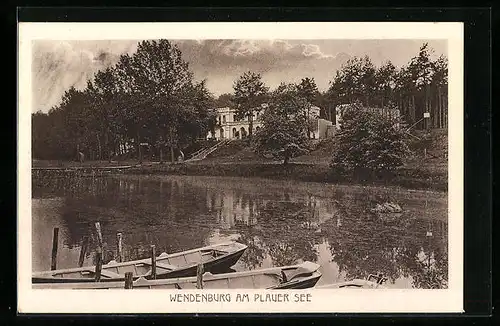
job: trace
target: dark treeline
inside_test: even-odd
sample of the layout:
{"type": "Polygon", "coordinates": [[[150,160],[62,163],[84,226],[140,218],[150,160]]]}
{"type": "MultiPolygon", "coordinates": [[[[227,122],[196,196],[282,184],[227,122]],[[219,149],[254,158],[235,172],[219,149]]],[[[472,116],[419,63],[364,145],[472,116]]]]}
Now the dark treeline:
{"type": "MultiPolygon", "coordinates": [[[[216,100],[207,88],[204,81],[196,82],[179,49],[166,40],[140,42],[136,53],[122,55],[116,65],[96,73],[83,90],[78,90],[73,87],[66,91],[60,103],[46,114],[40,111],[32,115],[32,145],[33,157],[39,159],[75,159],[81,151],[87,159],[102,160],[129,156],[141,159],[145,149],[162,161],[166,149],[170,160],[174,160],[178,150],[191,146],[216,126],[213,108],[230,106],[235,107],[240,118],[248,116],[250,123],[253,116],[253,109],[269,99],[269,88],[263,84],[259,75],[248,72],[235,81],[234,94],[222,94],[216,100]],[[146,147],[139,145],[146,142],[146,147]]],[[[389,61],[377,68],[368,57],[350,59],[337,71],[327,91],[319,92],[313,78],[304,78],[297,86],[298,94],[309,103],[321,107],[321,117],[335,122],[335,106],[357,102],[366,107],[381,108],[398,108],[405,122],[418,128],[446,128],[448,107],[447,59],[443,56],[433,59],[427,44],[423,44],[418,54],[405,66],[397,68],[389,61]],[[430,119],[422,119],[424,112],[430,112],[430,119]]]]}
{"type": "Polygon", "coordinates": [[[441,56],[433,60],[431,56],[432,51],[425,42],[421,47],[418,54],[410,60],[408,64],[398,69],[389,61],[376,68],[369,57],[349,59],[336,74],[327,92],[318,97],[318,105],[324,109],[323,116],[330,120],[334,119],[336,105],[358,102],[367,107],[390,108],[398,108],[404,121],[410,125],[417,123],[415,127],[419,129],[428,128],[446,128],[448,111],[448,63],[446,57],[441,56]],[[422,120],[425,111],[430,113],[430,118],[428,122],[422,120]]]}
{"type": "Polygon", "coordinates": [[[179,49],[166,40],[142,41],[133,55],[123,54],[116,65],[96,73],[93,80],[88,81],[86,88],[80,91],[73,87],[66,91],[59,105],[53,108],[46,114],[39,112],[32,115],[33,134],[32,139],[33,157],[40,159],[74,159],[80,151],[89,159],[111,159],[119,155],[135,151],[141,158],[141,143],[146,143],[150,153],[155,153],[162,161],[164,149],[170,149],[170,159],[174,160],[174,150],[186,147],[200,137],[204,137],[216,120],[210,113],[214,103],[214,99],[207,89],[204,82],[195,82],[187,64],[183,59],[179,49]]]}

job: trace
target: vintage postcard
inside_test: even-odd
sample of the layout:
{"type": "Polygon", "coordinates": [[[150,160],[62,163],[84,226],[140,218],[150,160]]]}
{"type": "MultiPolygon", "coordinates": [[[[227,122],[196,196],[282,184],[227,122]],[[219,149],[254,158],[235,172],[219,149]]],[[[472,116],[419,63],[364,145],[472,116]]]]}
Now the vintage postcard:
{"type": "Polygon", "coordinates": [[[461,23],[19,23],[18,159],[18,312],[25,313],[220,313],[463,312],[463,27],[461,23]]]}

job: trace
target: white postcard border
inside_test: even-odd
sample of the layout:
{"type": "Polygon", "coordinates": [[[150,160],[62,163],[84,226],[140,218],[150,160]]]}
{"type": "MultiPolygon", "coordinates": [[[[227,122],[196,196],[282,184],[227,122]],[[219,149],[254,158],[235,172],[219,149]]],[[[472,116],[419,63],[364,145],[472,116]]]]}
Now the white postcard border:
{"type": "MultiPolygon", "coordinates": [[[[283,312],[296,313],[320,312],[324,313],[341,312],[414,312],[431,313],[463,311],[463,78],[463,23],[317,23],[19,23],[18,80],[18,175],[18,312],[25,313],[228,313],[234,312],[259,313],[283,312]],[[169,295],[172,291],[155,290],[135,291],[114,290],[98,291],[70,290],[32,290],[31,285],[31,89],[31,48],[33,40],[48,39],[52,40],[153,39],[157,38],[178,39],[432,39],[448,39],[449,79],[449,140],[448,200],[449,222],[449,288],[441,290],[381,290],[285,290],[292,298],[295,293],[311,293],[311,302],[295,302],[275,303],[252,301],[246,303],[233,301],[237,293],[247,293],[251,299],[257,293],[265,295],[266,291],[213,291],[203,290],[203,293],[231,293],[232,303],[170,303],[169,295]]],[[[200,291],[183,291],[183,293],[200,293],[200,291]]]]}

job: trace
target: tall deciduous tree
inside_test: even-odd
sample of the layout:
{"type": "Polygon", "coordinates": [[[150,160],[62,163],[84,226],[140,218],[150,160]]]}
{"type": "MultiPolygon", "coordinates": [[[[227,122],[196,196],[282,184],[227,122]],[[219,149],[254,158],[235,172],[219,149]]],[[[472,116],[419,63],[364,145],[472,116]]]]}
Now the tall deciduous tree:
{"type": "Polygon", "coordinates": [[[88,81],[86,89],[80,90],[72,88],[67,90],[60,104],[47,114],[48,121],[42,118],[42,114],[34,116],[33,121],[37,123],[37,135],[44,138],[43,142],[36,141],[35,144],[51,143],[51,147],[60,149],[53,152],[55,156],[67,157],[70,151],[73,155],[77,146],[88,153],[98,153],[90,156],[94,158],[112,157],[111,152],[119,152],[130,139],[135,139],[139,161],[142,160],[141,143],[156,144],[161,156],[164,144],[169,144],[171,148],[171,158],[174,159],[174,146],[180,146],[202,135],[214,120],[209,114],[214,99],[207,89],[204,82],[198,83],[193,80],[193,76],[179,49],[167,40],[141,41],[135,53],[121,55],[117,64],[96,73],[93,79],[88,81]],[[52,126],[50,135],[38,132],[38,124],[52,126]]]}
{"type": "Polygon", "coordinates": [[[220,95],[215,100],[215,106],[220,108],[225,107],[232,107],[234,106],[233,99],[234,95],[229,93],[225,93],[220,95]]]}
{"type": "Polygon", "coordinates": [[[375,110],[369,110],[358,105],[350,105],[343,108],[342,117],[342,128],[336,135],[335,143],[337,148],[333,151],[331,166],[335,170],[340,171],[355,172],[366,169],[372,171],[383,171],[392,170],[402,165],[404,159],[409,153],[407,142],[407,135],[399,118],[385,115],[375,110]]]}
{"type": "Polygon", "coordinates": [[[237,81],[233,84],[234,94],[233,101],[236,106],[236,116],[238,119],[247,118],[249,122],[249,137],[252,137],[253,131],[253,119],[254,111],[259,108],[266,100],[268,89],[263,83],[261,75],[259,74],[248,71],[241,75],[237,81]]]}
{"type": "Polygon", "coordinates": [[[298,93],[296,85],[290,84],[281,84],[272,94],[267,108],[262,117],[262,123],[263,125],[255,139],[256,151],[260,153],[270,153],[275,157],[283,160],[283,164],[287,165],[290,159],[295,156],[305,153],[309,147],[308,139],[304,127],[307,123],[305,114],[308,104],[298,93]]]}

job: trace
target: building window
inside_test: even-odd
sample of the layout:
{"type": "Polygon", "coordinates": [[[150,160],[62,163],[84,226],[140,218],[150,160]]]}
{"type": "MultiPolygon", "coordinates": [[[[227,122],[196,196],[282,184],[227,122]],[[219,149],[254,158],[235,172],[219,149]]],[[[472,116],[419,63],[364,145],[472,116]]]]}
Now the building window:
{"type": "Polygon", "coordinates": [[[223,119],[223,123],[226,123],[226,117],[224,114],[223,119]]]}
{"type": "Polygon", "coordinates": [[[221,123],[221,116],[218,117],[219,123],[220,125],[221,123]]]}

